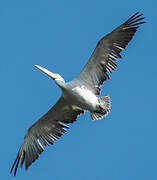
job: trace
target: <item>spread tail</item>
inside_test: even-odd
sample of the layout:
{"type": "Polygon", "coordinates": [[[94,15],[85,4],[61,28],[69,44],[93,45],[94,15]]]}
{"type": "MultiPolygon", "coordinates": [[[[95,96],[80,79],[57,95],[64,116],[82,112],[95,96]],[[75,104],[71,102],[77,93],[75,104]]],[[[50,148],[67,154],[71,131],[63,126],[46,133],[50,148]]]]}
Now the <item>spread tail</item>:
{"type": "Polygon", "coordinates": [[[100,107],[99,111],[95,112],[92,112],[90,113],[92,121],[93,120],[98,120],[103,118],[108,115],[108,114],[110,111],[111,102],[110,101],[110,97],[107,95],[100,97],[99,100],[99,104],[100,102],[99,109],[100,107]]]}

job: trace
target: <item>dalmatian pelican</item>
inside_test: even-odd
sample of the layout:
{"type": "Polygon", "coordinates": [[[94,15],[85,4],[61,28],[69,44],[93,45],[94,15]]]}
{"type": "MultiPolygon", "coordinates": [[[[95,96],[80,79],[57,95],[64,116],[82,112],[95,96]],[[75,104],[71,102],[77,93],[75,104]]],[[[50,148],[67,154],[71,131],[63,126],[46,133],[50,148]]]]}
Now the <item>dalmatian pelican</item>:
{"type": "Polygon", "coordinates": [[[62,90],[62,94],[60,98],[56,104],[42,117],[36,122],[28,129],[23,142],[19,150],[10,172],[16,175],[17,169],[20,163],[21,169],[25,162],[25,171],[35,161],[44,150],[44,146],[52,144],[60,137],[64,134],[69,127],[65,124],[76,122],[77,116],[84,113],[84,111],[89,111],[91,116],[91,120],[98,120],[103,118],[109,114],[110,110],[110,97],[106,95],[99,97],[101,85],[103,84],[103,82],[109,79],[109,74],[115,70],[117,66],[115,62],[117,59],[121,58],[120,52],[125,49],[127,45],[133,37],[139,26],[140,25],[145,23],[143,15],[137,12],[121,25],[98,41],[97,45],[93,53],[85,66],[81,72],[76,78],[69,82],[65,82],[65,81],[59,74],[53,73],[46,69],[38,65],[34,66],[49,76],[62,90]]]}

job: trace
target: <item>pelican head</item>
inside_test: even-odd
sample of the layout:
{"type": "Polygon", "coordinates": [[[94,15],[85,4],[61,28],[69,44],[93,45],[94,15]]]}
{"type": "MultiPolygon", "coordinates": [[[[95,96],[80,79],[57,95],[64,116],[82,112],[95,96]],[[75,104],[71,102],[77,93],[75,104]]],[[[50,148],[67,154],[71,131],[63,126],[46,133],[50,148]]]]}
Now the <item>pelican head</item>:
{"type": "Polygon", "coordinates": [[[35,65],[36,69],[37,68],[46,74],[52,79],[54,80],[59,87],[63,87],[63,84],[65,84],[65,82],[63,78],[58,74],[50,72],[50,71],[45,68],[38,65],[35,65]]]}

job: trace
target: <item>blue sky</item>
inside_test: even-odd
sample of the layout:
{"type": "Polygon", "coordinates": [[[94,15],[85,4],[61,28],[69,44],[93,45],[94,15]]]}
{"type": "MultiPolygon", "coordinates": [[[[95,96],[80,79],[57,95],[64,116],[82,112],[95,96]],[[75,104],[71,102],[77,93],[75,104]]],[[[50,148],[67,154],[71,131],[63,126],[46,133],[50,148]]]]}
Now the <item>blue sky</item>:
{"type": "Polygon", "coordinates": [[[157,2],[155,0],[143,1],[132,0],[131,2],[125,0],[113,1],[96,0],[98,1],[85,0],[74,1],[40,0],[15,1],[8,0],[4,1],[0,1],[0,56],[1,62],[0,71],[1,91],[0,95],[1,103],[1,128],[0,132],[1,140],[0,156],[1,164],[1,179],[9,180],[14,178],[9,171],[18,150],[28,127],[42,116],[57,100],[61,94],[60,90],[52,80],[35,68],[33,64],[38,64],[62,75],[66,81],[71,80],[79,73],[87,61],[94,49],[98,40],[103,36],[111,31],[123,22],[137,11],[143,12],[146,18],[147,24],[142,25],[129,45],[126,50],[122,53],[123,59],[118,62],[118,68],[112,75],[110,81],[104,83],[102,90],[101,95],[110,94],[112,102],[111,113],[104,119],[100,121],[92,122],[88,113],[80,117],[76,123],[71,125],[69,131],[58,141],[52,147],[47,147],[41,157],[29,169],[26,174],[23,168],[18,171],[16,179],[43,180],[42,178],[60,180],[82,180],[86,179],[95,180],[95,179],[102,180],[140,180],[157,179],[156,167],[157,157],[157,145],[156,140],[157,136],[156,127],[156,103],[157,97],[156,93],[157,87],[156,78],[157,72],[156,68],[157,64],[156,57],[156,30],[157,26],[156,19],[157,18],[156,11],[157,2]]]}

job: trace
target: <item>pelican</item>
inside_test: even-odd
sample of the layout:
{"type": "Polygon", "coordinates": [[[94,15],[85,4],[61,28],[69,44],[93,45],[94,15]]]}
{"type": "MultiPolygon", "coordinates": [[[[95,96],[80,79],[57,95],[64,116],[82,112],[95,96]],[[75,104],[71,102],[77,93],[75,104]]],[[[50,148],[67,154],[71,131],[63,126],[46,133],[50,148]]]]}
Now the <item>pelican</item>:
{"type": "Polygon", "coordinates": [[[42,117],[36,122],[28,129],[23,142],[19,150],[15,160],[11,168],[10,173],[16,174],[18,166],[22,167],[25,162],[25,170],[27,170],[31,164],[35,161],[44,150],[44,146],[52,144],[60,137],[64,134],[69,127],[65,124],[76,122],[77,116],[84,113],[84,111],[89,111],[92,120],[98,120],[103,118],[109,114],[110,110],[110,99],[109,95],[105,95],[101,97],[99,97],[101,85],[103,84],[103,82],[109,79],[109,74],[115,70],[117,66],[115,62],[118,58],[121,58],[120,52],[125,49],[125,48],[132,38],[140,25],[145,23],[143,15],[137,12],[126,21],[110,33],[105,36],[98,42],[96,47],[93,53],[85,66],[81,72],[76,78],[69,82],[65,82],[65,81],[59,74],[53,73],[43,67],[36,65],[34,66],[49,76],[60,88],[62,92],[61,96],[55,105],[42,117]]]}

